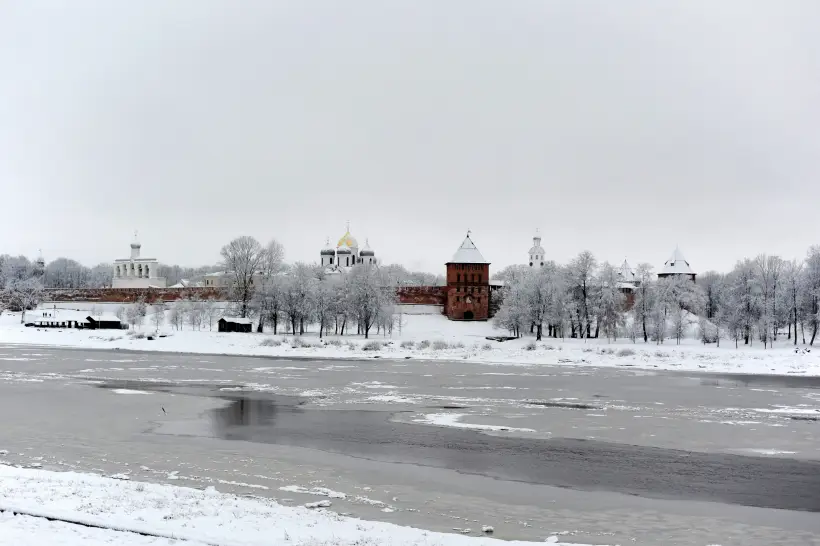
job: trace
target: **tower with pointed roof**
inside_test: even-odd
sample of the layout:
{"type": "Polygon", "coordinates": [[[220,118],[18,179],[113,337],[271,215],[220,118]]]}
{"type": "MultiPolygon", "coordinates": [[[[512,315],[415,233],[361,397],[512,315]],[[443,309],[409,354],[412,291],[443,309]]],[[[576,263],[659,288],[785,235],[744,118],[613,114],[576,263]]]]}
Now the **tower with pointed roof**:
{"type": "Polygon", "coordinates": [[[529,251],[529,266],[533,268],[538,268],[543,267],[545,260],[545,252],[541,244],[541,237],[539,232],[537,229],[535,235],[533,238],[533,245],[529,251]]]}
{"type": "Polygon", "coordinates": [[[445,309],[446,316],[451,320],[487,320],[489,316],[490,290],[489,279],[489,265],[474,243],[468,230],[465,238],[453,256],[451,260],[446,263],[447,299],[445,309]]]}
{"type": "Polygon", "coordinates": [[[691,267],[689,263],[684,257],[677,245],[672,255],[665,263],[658,275],[658,279],[677,277],[686,277],[694,282],[696,278],[696,273],[691,267]]]}
{"type": "Polygon", "coordinates": [[[41,250],[38,249],[38,255],[33,264],[33,272],[34,276],[41,279],[44,275],[45,271],[45,261],[41,250]]]}

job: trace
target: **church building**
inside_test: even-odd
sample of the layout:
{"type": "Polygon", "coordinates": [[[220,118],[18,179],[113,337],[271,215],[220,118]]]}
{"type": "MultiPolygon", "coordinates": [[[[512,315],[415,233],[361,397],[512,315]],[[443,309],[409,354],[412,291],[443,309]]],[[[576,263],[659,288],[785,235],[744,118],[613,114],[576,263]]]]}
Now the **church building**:
{"type": "Polygon", "coordinates": [[[541,244],[541,237],[537,229],[533,240],[533,245],[529,251],[529,266],[533,268],[539,268],[544,266],[545,260],[545,251],[541,244]]]}
{"type": "Polygon", "coordinates": [[[134,240],[131,244],[130,258],[115,259],[112,288],[166,288],[166,278],[158,276],[159,270],[159,263],[157,259],[151,258],[144,258],[140,256],[141,246],[135,234],[134,240]]]}
{"type": "Polygon", "coordinates": [[[339,271],[350,268],[358,264],[369,264],[376,265],[377,261],[374,252],[366,239],[364,247],[360,249],[357,239],[351,235],[348,224],[345,234],[339,239],[335,248],[331,244],[328,237],[325,246],[320,252],[320,262],[322,266],[331,271],[339,271]]]}

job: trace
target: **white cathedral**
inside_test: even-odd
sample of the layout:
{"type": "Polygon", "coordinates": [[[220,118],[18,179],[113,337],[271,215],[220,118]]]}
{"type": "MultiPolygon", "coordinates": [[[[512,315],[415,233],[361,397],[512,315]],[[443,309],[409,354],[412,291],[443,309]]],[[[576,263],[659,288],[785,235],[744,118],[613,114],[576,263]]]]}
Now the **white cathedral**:
{"type": "Polygon", "coordinates": [[[328,237],[325,247],[320,251],[321,265],[331,271],[339,271],[350,268],[358,264],[377,264],[374,251],[371,248],[367,239],[364,248],[359,249],[358,241],[350,233],[348,224],[345,234],[339,239],[335,248],[331,244],[328,237]]]}

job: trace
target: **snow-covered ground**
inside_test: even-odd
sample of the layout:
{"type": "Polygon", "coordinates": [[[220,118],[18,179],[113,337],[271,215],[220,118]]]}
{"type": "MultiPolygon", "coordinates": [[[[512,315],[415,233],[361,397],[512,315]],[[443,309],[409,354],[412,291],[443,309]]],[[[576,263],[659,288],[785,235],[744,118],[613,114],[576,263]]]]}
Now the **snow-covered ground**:
{"type": "Polygon", "coordinates": [[[140,336],[154,332],[149,320],[135,332],[27,328],[21,325],[19,314],[4,313],[0,318],[0,343],[111,349],[144,350],[216,354],[324,358],[369,358],[467,360],[480,363],[531,366],[591,366],[740,373],[820,375],[820,347],[813,351],[801,344],[799,351],[783,338],[773,348],[764,349],[762,343],[736,349],[733,342],[724,339],[720,347],[705,345],[694,339],[686,339],[678,346],[673,338],[661,345],[623,339],[613,343],[602,339],[548,339],[535,343],[532,336],[504,342],[488,341],[486,337],[506,334],[494,328],[491,322],[453,322],[440,315],[404,315],[398,328],[390,335],[372,332],[369,341],[360,336],[328,336],[322,341],[314,331],[301,336],[262,334],[220,333],[208,330],[194,331],[188,328],[178,331],[165,326],[162,331],[167,337],[149,340],[140,336]]]}
{"type": "MultiPolygon", "coordinates": [[[[323,510],[333,500],[320,501],[314,509],[283,507],[271,499],[239,497],[220,493],[211,487],[204,490],[127,481],[127,476],[112,478],[86,474],[17,468],[0,464],[0,544],[23,546],[61,545],[66,546],[177,544],[182,541],[193,546],[209,545],[358,546],[492,546],[496,545],[527,546],[537,542],[504,541],[487,537],[432,532],[385,523],[371,522],[345,517],[323,510]]],[[[491,526],[469,530],[473,534],[491,534],[491,526]]],[[[558,536],[545,537],[545,542],[560,545],[558,536]]]]}

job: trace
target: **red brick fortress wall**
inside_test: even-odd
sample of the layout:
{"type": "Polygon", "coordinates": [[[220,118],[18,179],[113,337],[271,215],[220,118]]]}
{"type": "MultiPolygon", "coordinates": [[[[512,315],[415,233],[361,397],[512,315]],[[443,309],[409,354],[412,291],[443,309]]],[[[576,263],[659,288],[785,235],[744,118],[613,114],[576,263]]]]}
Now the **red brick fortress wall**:
{"type": "Polygon", "coordinates": [[[446,305],[447,297],[447,287],[443,286],[406,286],[397,288],[397,295],[400,304],[431,305],[446,305]]]}
{"type": "Polygon", "coordinates": [[[222,290],[211,287],[192,287],[190,288],[135,288],[115,289],[111,288],[95,289],[45,289],[43,295],[43,302],[69,302],[73,301],[111,303],[132,303],[141,298],[149,304],[159,300],[166,301],[174,301],[179,299],[190,298],[225,300],[226,296],[222,290]]]}
{"type": "MultiPolygon", "coordinates": [[[[174,301],[179,299],[190,298],[225,300],[227,295],[222,290],[211,287],[192,287],[188,288],[141,289],[134,288],[124,289],[105,288],[101,289],[45,289],[43,297],[43,302],[69,302],[73,301],[111,303],[132,303],[142,298],[149,304],[161,298],[164,301],[174,301]]],[[[447,300],[447,286],[406,286],[397,288],[398,301],[402,304],[431,305],[445,305],[447,300]]]]}

